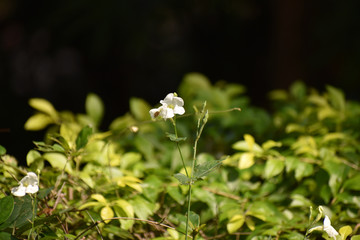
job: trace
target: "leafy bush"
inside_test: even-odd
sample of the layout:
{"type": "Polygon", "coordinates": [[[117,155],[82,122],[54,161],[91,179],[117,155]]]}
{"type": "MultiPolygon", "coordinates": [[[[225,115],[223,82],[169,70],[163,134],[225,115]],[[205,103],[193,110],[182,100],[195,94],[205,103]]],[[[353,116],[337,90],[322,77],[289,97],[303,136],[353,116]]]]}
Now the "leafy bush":
{"type": "Polygon", "coordinates": [[[170,142],[165,132],[173,132],[171,121],[152,121],[149,114],[151,107],[144,99],[130,98],[130,112],[115,119],[106,131],[99,129],[104,113],[104,107],[100,98],[92,93],[88,95],[85,104],[85,114],[75,114],[68,111],[58,111],[45,99],[31,99],[28,104],[37,111],[25,122],[25,128],[32,131],[47,129],[44,141],[34,141],[34,148],[27,153],[27,167],[18,166],[17,161],[0,146],[1,164],[0,239],[100,239],[185,239],[187,204],[186,196],[192,191],[191,210],[189,214],[189,237],[200,239],[315,239],[321,236],[326,239],[358,239],[360,199],[360,146],[359,142],[360,118],[360,103],[347,101],[340,90],[328,85],[324,94],[307,87],[301,82],[294,83],[288,91],[278,89],[268,94],[273,107],[271,113],[251,105],[242,85],[219,82],[213,86],[206,77],[195,72],[185,76],[177,92],[184,99],[186,114],[177,117],[176,125],[179,136],[188,137],[184,142],[174,137],[170,142]],[[39,192],[21,197],[10,196],[11,188],[18,186],[15,180],[21,178],[28,172],[36,172],[39,177],[39,192]],[[205,101],[209,117],[197,146],[196,132],[200,129],[198,122],[205,114],[201,109],[205,101]],[[194,150],[197,163],[193,176],[199,180],[189,188],[186,184],[194,178],[180,178],[190,171],[194,150]],[[334,227],[327,221],[320,221],[329,216],[334,227]]]}

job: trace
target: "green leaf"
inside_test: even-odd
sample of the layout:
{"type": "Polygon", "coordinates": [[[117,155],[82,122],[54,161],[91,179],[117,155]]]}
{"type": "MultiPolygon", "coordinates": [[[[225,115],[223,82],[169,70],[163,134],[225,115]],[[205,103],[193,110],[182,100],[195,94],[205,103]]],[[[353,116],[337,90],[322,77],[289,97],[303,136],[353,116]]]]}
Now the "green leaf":
{"type": "Polygon", "coordinates": [[[236,214],[231,218],[227,224],[227,231],[231,234],[235,232],[241,227],[242,227],[245,221],[245,216],[240,214],[236,214]]]}
{"type": "Polygon", "coordinates": [[[167,133],[166,131],[166,135],[171,141],[175,142],[179,142],[184,141],[188,138],[184,137],[176,137],[176,136],[175,134],[167,133]]]}
{"type": "Polygon", "coordinates": [[[6,153],[6,150],[1,144],[0,147],[0,156],[3,155],[7,154],[6,153]]]}
{"type": "Polygon", "coordinates": [[[264,173],[264,178],[267,179],[268,179],[277,175],[281,173],[284,169],[285,165],[284,161],[277,159],[268,159],[266,163],[264,173]]]}
{"type": "Polygon", "coordinates": [[[360,240],[360,235],[355,235],[351,237],[351,240],[360,240]]]}
{"type": "Polygon", "coordinates": [[[106,220],[103,222],[107,223],[111,221],[110,219],[114,217],[114,213],[111,207],[107,206],[106,206],[102,208],[100,212],[100,215],[103,220],[106,220]]]}
{"type": "Polygon", "coordinates": [[[46,197],[51,193],[52,189],[54,189],[54,187],[49,187],[51,188],[41,189],[40,189],[38,193],[37,198],[42,200],[46,197]]]}
{"type": "Polygon", "coordinates": [[[312,164],[299,161],[296,167],[295,172],[295,176],[296,180],[300,181],[303,178],[309,176],[313,173],[314,169],[312,164]]]}
{"type": "Polygon", "coordinates": [[[5,197],[0,199],[0,207],[1,211],[0,212],[0,224],[6,221],[10,216],[13,210],[14,206],[14,198],[11,196],[7,196],[5,197]]]}
{"type": "Polygon", "coordinates": [[[104,113],[104,105],[100,97],[97,95],[93,93],[89,93],[87,96],[85,104],[85,107],[87,115],[93,120],[97,127],[98,126],[99,126],[103,117],[104,113]]]}
{"type": "Polygon", "coordinates": [[[342,240],[346,240],[347,236],[348,236],[352,233],[352,229],[351,227],[347,225],[348,226],[344,226],[339,229],[339,234],[340,232],[341,238],[342,240]]]}
{"type": "Polygon", "coordinates": [[[360,191],[360,175],[357,175],[345,181],[343,187],[346,189],[351,190],[360,191]]]}
{"type": "Polygon", "coordinates": [[[214,160],[209,160],[211,161],[207,161],[199,165],[195,166],[194,173],[194,175],[193,175],[195,179],[199,179],[206,176],[207,175],[213,171],[219,166],[222,164],[222,161],[214,160]]]}
{"type": "Polygon", "coordinates": [[[73,172],[69,162],[67,160],[66,156],[60,153],[45,153],[44,155],[43,153],[43,158],[47,160],[51,165],[51,166],[60,170],[66,169],[64,170],[68,173],[72,173],[73,172]]]}
{"type": "Polygon", "coordinates": [[[250,152],[245,152],[240,155],[240,157],[238,165],[239,169],[245,169],[249,168],[255,164],[254,155],[255,157],[254,153],[250,152]]]}
{"type": "Polygon", "coordinates": [[[166,190],[167,192],[170,196],[172,198],[178,203],[181,205],[183,205],[185,201],[184,197],[181,192],[179,186],[167,186],[166,190]]]}
{"type": "Polygon", "coordinates": [[[43,129],[49,125],[50,124],[55,122],[47,115],[42,113],[37,113],[29,118],[26,122],[24,126],[25,130],[34,131],[42,130],[43,129]]]}
{"type": "Polygon", "coordinates": [[[0,224],[0,231],[9,227],[20,227],[32,220],[33,214],[33,206],[31,197],[28,195],[23,196],[25,197],[18,197],[14,198],[14,208],[10,215],[6,220],[4,223],[0,224]]]}
{"type": "Polygon", "coordinates": [[[150,115],[149,112],[151,108],[149,104],[145,101],[142,99],[133,97],[133,98],[130,99],[130,110],[131,112],[137,120],[142,121],[148,120],[150,119],[150,115]]]}
{"type": "Polygon", "coordinates": [[[189,185],[190,181],[191,182],[189,178],[183,174],[181,173],[178,173],[174,174],[174,177],[183,185],[189,185]]]}
{"type": "Polygon", "coordinates": [[[92,133],[92,128],[88,126],[85,126],[79,133],[76,139],[76,149],[78,150],[86,146],[89,137],[92,133]]]}
{"type": "Polygon", "coordinates": [[[10,233],[4,232],[0,232],[0,240],[15,240],[18,238],[13,237],[10,233]]]}
{"type": "Polygon", "coordinates": [[[329,85],[327,85],[326,88],[328,92],[329,96],[329,99],[333,107],[338,110],[342,112],[345,111],[345,99],[344,94],[341,90],[329,85]]]}
{"type": "Polygon", "coordinates": [[[51,103],[45,99],[39,98],[33,98],[29,100],[29,105],[35,109],[41,112],[45,113],[49,116],[54,120],[55,120],[59,117],[58,116],[57,112],[51,103]]]}
{"type": "Polygon", "coordinates": [[[200,224],[200,216],[194,212],[192,211],[190,211],[189,220],[189,224],[190,224],[189,226],[194,230],[198,229],[200,224]]]}
{"type": "Polygon", "coordinates": [[[150,202],[146,200],[142,197],[141,196],[137,196],[130,200],[129,201],[129,202],[132,206],[134,210],[135,215],[139,218],[144,219],[148,219],[148,217],[154,213],[156,206],[155,204],[150,202]]]}
{"type": "Polygon", "coordinates": [[[26,157],[27,165],[29,166],[38,159],[41,158],[41,154],[38,151],[34,150],[30,150],[27,155],[26,157]]]}

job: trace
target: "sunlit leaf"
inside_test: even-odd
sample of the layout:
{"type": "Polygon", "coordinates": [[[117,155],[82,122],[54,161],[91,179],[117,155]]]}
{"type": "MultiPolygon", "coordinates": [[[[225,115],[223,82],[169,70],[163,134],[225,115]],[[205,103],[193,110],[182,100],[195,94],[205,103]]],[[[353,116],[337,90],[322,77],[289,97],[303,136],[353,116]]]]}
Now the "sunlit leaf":
{"type": "Polygon", "coordinates": [[[55,109],[51,103],[45,99],[39,98],[33,98],[29,100],[29,105],[35,109],[46,114],[52,118],[52,120],[56,120],[58,117],[57,111],[55,109]]]}
{"type": "Polygon", "coordinates": [[[96,200],[101,203],[106,205],[107,203],[107,201],[103,195],[99,194],[92,194],[91,197],[92,198],[96,200]]]}
{"type": "Polygon", "coordinates": [[[241,227],[242,227],[245,221],[245,216],[243,215],[237,214],[232,217],[227,224],[227,229],[230,234],[235,232],[241,227]]]}
{"type": "Polygon", "coordinates": [[[285,165],[284,161],[277,159],[270,159],[266,161],[266,163],[264,173],[264,178],[268,179],[277,175],[281,173],[283,170],[285,166],[285,165]]]}
{"type": "Polygon", "coordinates": [[[48,161],[51,165],[51,166],[60,170],[64,170],[69,173],[72,173],[73,171],[71,167],[71,165],[68,161],[65,155],[60,153],[45,153],[44,155],[43,153],[43,158],[48,161]]]}
{"type": "Polygon", "coordinates": [[[29,118],[26,122],[24,126],[25,130],[34,131],[42,130],[43,129],[49,125],[49,124],[54,123],[53,119],[48,116],[48,115],[41,113],[37,113],[29,118]]]}
{"type": "Polygon", "coordinates": [[[100,124],[104,114],[104,105],[100,97],[97,95],[93,93],[89,93],[87,96],[85,104],[85,107],[87,115],[89,115],[94,122],[97,126],[100,124]]]}
{"type": "Polygon", "coordinates": [[[143,99],[132,97],[130,100],[130,110],[134,117],[138,120],[143,121],[148,120],[151,118],[149,112],[151,108],[151,106],[145,101],[143,99]]]}
{"type": "Polygon", "coordinates": [[[41,154],[38,151],[34,150],[30,150],[27,155],[26,157],[27,165],[29,166],[38,159],[41,158],[41,154]]]}
{"type": "Polygon", "coordinates": [[[342,112],[345,110],[345,99],[344,94],[341,90],[329,85],[327,85],[326,88],[328,92],[329,96],[329,99],[332,105],[338,110],[342,112]]]}
{"type": "Polygon", "coordinates": [[[112,209],[110,208],[112,207],[106,206],[102,208],[100,212],[101,218],[106,221],[104,222],[107,223],[108,223],[112,220],[106,220],[104,219],[110,219],[114,217],[114,213],[112,209]]]}
{"type": "Polygon", "coordinates": [[[344,226],[339,229],[339,234],[341,235],[341,239],[344,240],[348,239],[347,238],[347,236],[348,236],[352,233],[352,229],[351,227],[347,225],[348,226],[344,226]]]}
{"type": "Polygon", "coordinates": [[[239,169],[245,169],[250,167],[255,164],[254,157],[254,153],[248,152],[241,154],[240,159],[238,165],[239,169]]]}

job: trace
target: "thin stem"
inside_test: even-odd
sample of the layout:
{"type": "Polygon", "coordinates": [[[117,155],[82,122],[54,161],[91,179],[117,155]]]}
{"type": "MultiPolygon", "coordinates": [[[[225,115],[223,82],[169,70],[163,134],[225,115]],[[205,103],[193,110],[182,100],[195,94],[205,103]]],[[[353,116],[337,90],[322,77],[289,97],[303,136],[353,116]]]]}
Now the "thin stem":
{"type": "MultiPolygon", "coordinates": [[[[177,147],[180,155],[180,157],[182,161],[183,167],[185,171],[186,175],[189,178],[190,177],[185,164],[181,149],[180,148],[179,142],[176,142],[177,147]]],[[[173,126],[174,126],[174,130],[176,138],[178,138],[178,136],[176,124],[176,118],[175,116],[172,120],[173,126]]]]}
{"type": "Polygon", "coordinates": [[[33,211],[32,218],[31,222],[32,226],[30,230],[28,235],[28,239],[32,239],[30,238],[32,233],[34,229],[34,224],[36,212],[36,194],[34,199],[32,195],[30,195],[30,196],[32,200],[32,205],[33,209],[32,209],[33,211]]]}

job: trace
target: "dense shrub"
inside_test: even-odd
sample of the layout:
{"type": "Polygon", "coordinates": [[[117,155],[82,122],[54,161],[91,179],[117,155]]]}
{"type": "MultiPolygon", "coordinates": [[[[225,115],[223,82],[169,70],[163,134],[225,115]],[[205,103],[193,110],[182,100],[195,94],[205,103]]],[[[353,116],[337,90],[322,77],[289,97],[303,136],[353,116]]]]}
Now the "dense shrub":
{"type": "Polygon", "coordinates": [[[328,86],[323,94],[298,82],[294,83],[288,91],[278,90],[270,92],[271,112],[252,106],[242,85],[222,82],[212,85],[206,77],[196,72],[185,76],[177,92],[184,100],[186,112],[176,120],[179,135],[188,139],[175,143],[166,137],[166,132],[173,132],[171,121],[152,121],[149,114],[151,107],[144,99],[130,98],[130,112],[115,119],[106,131],[99,128],[105,109],[100,98],[92,93],[87,96],[84,114],[56,110],[51,103],[43,99],[30,99],[29,104],[36,112],[25,122],[25,128],[32,131],[48,129],[42,141],[34,141],[34,149],[30,150],[26,159],[27,167],[18,166],[16,159],[6,153],[5,146],[0,148],[1,163],[0,239],[82,239],[100,239],[184,239],[186,217],[188,186],[177,177],[179,173],[185,174],[181,158],[185,161],[187,170],[190,169],[199,116],[203,116],[202,107],[205,101],[209,116],[198,144],[196,158],[199,167],[211,162],[216,163],[207,174],[200,175],[197,182],[192,185],[192,193],[189,235],[200,239],[313,239],[321,237],[328,239],[359,239],[360,205],[360,103],[346,100],[341,90],[328,86]],[[36,172],[39,177],[39,192],[21,197],[11,196],[10,191],[27,172],[36,172]],[[334,228],[327,222],[321,223],[326,214],[331,220],[334,228]],[[330,227],[340,235],[332,237],[328,235],[330,227]]]}

